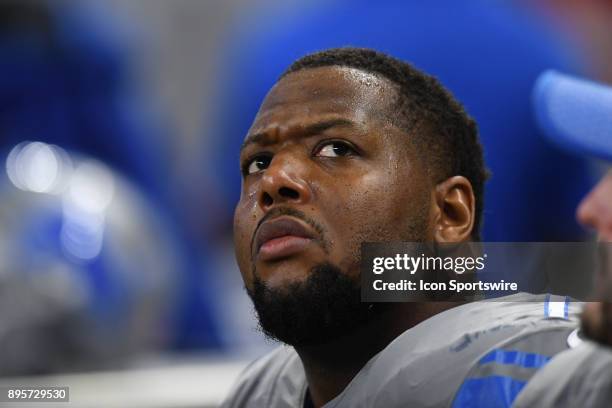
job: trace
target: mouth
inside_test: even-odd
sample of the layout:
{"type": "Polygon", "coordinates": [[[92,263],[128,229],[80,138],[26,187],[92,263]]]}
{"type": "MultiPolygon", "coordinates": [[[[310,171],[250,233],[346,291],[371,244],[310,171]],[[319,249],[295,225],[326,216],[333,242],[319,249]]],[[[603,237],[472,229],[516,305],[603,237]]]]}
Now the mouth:
{"type": "Polygon", "coordinates": [[[257,230],[255,238],[255,256],[262,261],[272,261],[288,257],[302,251],[314,240],[315,236],[311,229],[294,218],[283,216],[263,223],[257,230]]]}

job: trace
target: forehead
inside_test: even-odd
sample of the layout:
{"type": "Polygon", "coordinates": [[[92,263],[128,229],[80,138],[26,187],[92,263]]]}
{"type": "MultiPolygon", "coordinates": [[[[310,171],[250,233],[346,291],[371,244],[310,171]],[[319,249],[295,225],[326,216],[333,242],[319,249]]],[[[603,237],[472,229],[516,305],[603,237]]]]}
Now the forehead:
{"type": "Polygon", "coordinates": [[[344,118],[363,125],[372,120],[379,120],[387,117],[391,103],[396,94],[395,86],[387,79],[355,68],[331,66],[327,67],[307,68],[287,75],[272,88],[262,103],[249,134],[264,131],[271,126],[292,127],[324,117],[337,118],[344,118]]]}

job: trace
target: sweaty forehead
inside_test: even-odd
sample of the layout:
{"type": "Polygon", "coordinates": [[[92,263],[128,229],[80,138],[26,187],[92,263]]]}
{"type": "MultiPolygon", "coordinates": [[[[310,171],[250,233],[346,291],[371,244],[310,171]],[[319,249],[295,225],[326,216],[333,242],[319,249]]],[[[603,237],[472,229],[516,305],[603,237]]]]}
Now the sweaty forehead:
{"type": "Polygon", "coordinates": [[[395,86],[388,80],[377,75],[353,68],[334,66],[307,68],[290,74],[281,79],[270,91],[262,104],[252,127],[252,131],[259,131],[272,124],[291,126],[320,117],[343,117],[356,122],[364,123],[371,119],[379,119],[388,117],[391,104],[396,94],[395,86]]]}

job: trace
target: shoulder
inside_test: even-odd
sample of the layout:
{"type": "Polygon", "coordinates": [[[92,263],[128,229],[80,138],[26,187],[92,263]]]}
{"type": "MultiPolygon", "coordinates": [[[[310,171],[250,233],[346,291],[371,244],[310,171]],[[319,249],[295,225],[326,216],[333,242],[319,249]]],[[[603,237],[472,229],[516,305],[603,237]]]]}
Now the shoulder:
{"type": "Polygon", "coordinates": [[[586,341],[575,348],[563,352],[558,355],[531,380],[519,395],[514,406],[519,408],[549,406],[572,408],[576,406],[601,407],[609,407],[612,396],[612,349],[594,343],[586,341]]]}
{"type": "Polygon", "coordinates": [[[576,329],[572,326],[546,325],[539,325],[536,329],[523,332],[504,341],[487,350],[471,367],[462,381],[453,398],[452,408],[470,407],[512,406],[517,397],[532,379],[556,357],[569,349],[568,340],[576,329]]]}
{"type": "Polygon", "coordinates": [[[298,406],[306,388],[306,382],[303,367],[295,350],[288,346],[281,346],[251,363],[241,374],[222,405],[223,408],[258,406],[293,407],[298,406]]]}
{"type": "Polygon", "coordinates": [[[514,331],[504,339],[488,348],[471,365],[469,370],[462,380],[453,397],[451,406],[454,408],[467,407],[511,406],[517,397],[534,376],[538,374],[554,357],[570,348],[572,333],[576,332],[582,304],[578,302],[572,302],[568,297],[520,295],[510,299],[519,299],[520,304],[512,306],[502,304],[493,307],[493,312],[504,317],[505,324],[514,331]]]}
{"type": "MultiPolygon", "coordinates": [[[[430,407],[451,406],[463,387],[473,379],[501,375],[498,371],[508,368],[530,374],[536,372],[552,356],[568,347],[566,342],[567,336],[576,328],[580,306],[572,304],[569,299],[519,294],[492,301],[470,303],[453,308],[437,315],[406,331],[367,364],[340,396],[335,399],[331,407],[413,406],[430,407]]],[[[473,385],[463,392],[474,390],[473,385]]]]}

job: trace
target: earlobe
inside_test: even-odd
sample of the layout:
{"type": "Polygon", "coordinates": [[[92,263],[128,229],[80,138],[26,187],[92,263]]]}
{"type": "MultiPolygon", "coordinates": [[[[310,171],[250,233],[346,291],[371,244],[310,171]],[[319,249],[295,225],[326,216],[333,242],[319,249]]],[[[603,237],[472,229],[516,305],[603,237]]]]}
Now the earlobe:
{"type": "Polygon", "coordinates": [[[435,223],[434,238],[436,242],[460,242],[470,240],[474,226],[475,208],[475,197],[471,184],[468,179],[462,176],[454,176],[438,184],[435,189],[435,202],[438,208],[438,212],[435,223]]]}

